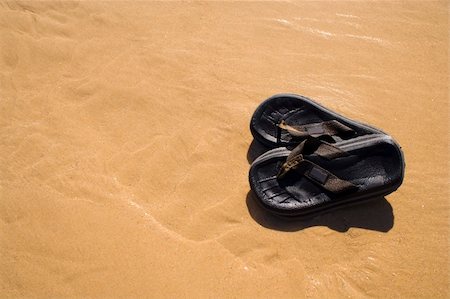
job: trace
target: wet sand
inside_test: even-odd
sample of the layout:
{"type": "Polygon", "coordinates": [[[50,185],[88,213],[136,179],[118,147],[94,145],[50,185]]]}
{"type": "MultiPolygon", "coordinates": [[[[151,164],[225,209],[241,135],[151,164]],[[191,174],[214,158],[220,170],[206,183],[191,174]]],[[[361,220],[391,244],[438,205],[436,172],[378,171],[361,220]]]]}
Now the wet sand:
{"type": "Polygon", "coordinates": [[[360,297],[449,298],[449,125],[448,2],[274,2],[268,3],[164,2],[1,2],[0,7],[0,289],[1,298],[28,297],[135,297],[169,298],[192,297],[247,298],[360,297]],[[305,221],[282,221],[258,209],[250,192],[246,174],[256,150],[248,128],[250,116],[260,101],[280,91],[304,94],[348,117],[380,127],[399,141],[405,152],[407,166],[405,182],[397,192],[367,204],[340,210],[305,221]]]}

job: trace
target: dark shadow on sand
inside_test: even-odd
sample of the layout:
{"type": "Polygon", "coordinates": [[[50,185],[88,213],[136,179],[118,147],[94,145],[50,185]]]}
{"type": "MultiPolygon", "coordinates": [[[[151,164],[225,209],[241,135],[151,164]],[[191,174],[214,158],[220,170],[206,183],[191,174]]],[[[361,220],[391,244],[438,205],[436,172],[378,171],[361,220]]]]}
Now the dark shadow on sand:
{"type": "Polygon", "coordinates": [[[261,143],[254,139],[250,145],[247,154],[247,159],[250,165],[258,156],[259,156],[265,152],[271,149],[272,148],[267,147],[261,143]]]}
{"type": "Polygon", "coordinates": [[[382,232],[387,232],[394,226],[394,216],[392,207],[388,201],[383,197],[374,199],[363,203],[345,206],[325,212],[322,214],[304,219],[281,217],[270,213],[260,206],[253,192],[249,191],[247,195],[246,201],[249,212],[252,218],[262,226],[270,229],[289,232],[297,231],[316,226],[326,226],[333,230],[340,232],[346,232],[350,227],[360,228],[382,232]]]}

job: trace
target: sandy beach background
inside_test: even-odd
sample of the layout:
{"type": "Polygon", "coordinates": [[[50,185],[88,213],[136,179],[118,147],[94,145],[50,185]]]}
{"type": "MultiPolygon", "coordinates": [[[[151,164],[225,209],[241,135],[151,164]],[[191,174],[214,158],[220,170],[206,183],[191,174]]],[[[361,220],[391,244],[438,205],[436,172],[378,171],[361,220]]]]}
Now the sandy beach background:
{"type": "Polygon", "coordinates": [[[62,297],[243,298],[364,297],[449,298],[449,115],[448,2],[192,2],[0,2],[0,297],[62,297]],[[348,117],[377,126],[395,137],[404,149],[407,166],[403,187],[385,198],[304,221],[282,221],[263,212],[254,203],[247,179],[252,138],[248,128],[250,116],[261,101],[280,91],[304,94],[348,117]]]}

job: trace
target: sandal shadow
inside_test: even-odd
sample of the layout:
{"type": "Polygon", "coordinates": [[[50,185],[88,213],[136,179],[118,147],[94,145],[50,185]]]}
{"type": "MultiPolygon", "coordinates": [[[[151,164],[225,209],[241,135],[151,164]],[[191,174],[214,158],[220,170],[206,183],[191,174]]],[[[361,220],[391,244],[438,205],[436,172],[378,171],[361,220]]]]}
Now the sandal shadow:
{"type": "Polygon", "coordinates": [[[260,206],[256,201],[255,194],[250,190],[247,195],[246,202],[251,217],[262,226],[271,229],[280,231],[291,232],[302,230],[310,227],[321,226],[326,226],[331,229],[340,232],[345,232],[353,227],[382,232],[388,232],[394,226],[394,216],[392,207],[388,201],[383,197],[378,197],[363,203],[343,206],[337,209],[327,211],[317,216],[311,216],[305,219],[291,218],[281,217],[270,213],[260,206]]]}
{"type": "Polygon", "coordinates": [[[258,141],[254,139],[253,140],[249,147],[247,154],[247,159],[249,164],[250,164],[258,157],[265,152],[266,152],[273,148],[270,148],[264,145],[258,141]]]}

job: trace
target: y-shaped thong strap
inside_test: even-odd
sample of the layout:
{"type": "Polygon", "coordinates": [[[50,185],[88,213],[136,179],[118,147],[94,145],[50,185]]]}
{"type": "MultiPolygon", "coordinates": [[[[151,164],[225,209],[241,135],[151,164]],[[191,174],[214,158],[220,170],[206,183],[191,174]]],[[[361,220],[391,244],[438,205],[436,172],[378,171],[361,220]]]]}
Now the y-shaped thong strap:
{"type": "Polygon", "coordinates": [[[327,159],[333,159],[339,157],[347,156],[348,154],[340,149],[329,144],[320,141],[314,138],[307,138],[294,149],[288,157],[286,161],[282,166],[277,176],[278,179],[282,179],[289,173],[293,171],[304,176],[316,184],[328,191],[336,194],[345,192],[356,189],[358,187],[350,182],[339,178],[331,172],[312,162],[304,158],[304,154],[316,154],[327,159]]]}
{"type": "MultiPolygon", "coordinates": [[[[345,135],[349,136],[355,133],[353,129],[343,124],[336,120],[332,120],[321,122],[302,125],[289,125],[283,120],[278,124],[278,128],[286,130],[293,138],[303,138],[309,136],[315,137],[326,136],[345,135]]],[[[279,141],[281,137],[281,130],[278,130],[277,135],[278,133],[277,140],[279,141]]]]}

